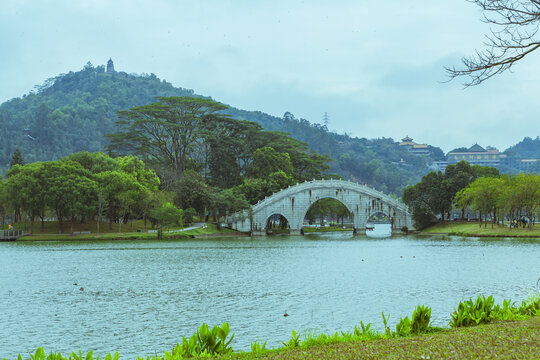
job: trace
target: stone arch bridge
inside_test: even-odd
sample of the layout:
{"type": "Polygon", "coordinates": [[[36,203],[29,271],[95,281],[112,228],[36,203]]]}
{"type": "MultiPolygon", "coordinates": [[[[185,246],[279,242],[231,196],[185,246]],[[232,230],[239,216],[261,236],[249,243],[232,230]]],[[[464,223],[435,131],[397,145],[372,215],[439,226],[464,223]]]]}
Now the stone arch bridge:
{"type": "Polygon", "coordinates": [[[405,204],[367,186],[348,181],[330,179],[332,180],[314,180],[298,184],[273,194],[259,202],[250,209],[243,212],[234,214],[226,218],[226,222],[229,227],[238,231],[249,232],[253,235],[265,235],[268,219],[275,214],[279,214],[285,217],[290,227],[290,234],[300,234],[306,214],[311,205],[320,199],[329,198],[335,199],[344,204],[353,215],[355,233],[365,232],[367,220],[374,214],[382,212],[388,216],[391,222],[392,230],[400,230],[404,225],[409,229],[413,229],[412,218],[405,204]]]}

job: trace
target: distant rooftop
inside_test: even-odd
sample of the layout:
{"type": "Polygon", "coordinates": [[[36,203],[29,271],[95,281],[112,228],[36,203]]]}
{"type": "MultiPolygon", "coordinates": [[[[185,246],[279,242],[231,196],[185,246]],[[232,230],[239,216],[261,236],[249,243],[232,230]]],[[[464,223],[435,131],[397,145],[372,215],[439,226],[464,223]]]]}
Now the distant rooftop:
{"type": "Polygon", "coordinates": [[[410,142],[414,139],[410,138],[408,135],[402,139],[402,142],[410,142]]]}
{"type": "Polygon", "coordinates": [[[486,152],[486,150],[477,144],[475,144],[469,148],[468,151],[469,152],[486,152]]]}
{"type": "Polygon", "coordinates": [[[477,144],[472,145],[469,149],[460,151],[452,151],[448,154],[458,154],[477,153],[481,153],[498,154],[499,152],[498,150],[494,149],[487,150],[482,147],[476,143],[477,144]]]}

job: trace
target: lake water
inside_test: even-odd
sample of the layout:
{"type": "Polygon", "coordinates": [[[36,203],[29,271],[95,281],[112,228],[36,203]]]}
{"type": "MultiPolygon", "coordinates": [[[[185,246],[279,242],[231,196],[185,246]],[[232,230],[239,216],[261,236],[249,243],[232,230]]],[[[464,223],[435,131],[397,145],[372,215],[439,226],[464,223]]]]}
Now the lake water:
{"type": "Polygon", "coordinates": [[[14,359],[17,354],[35,350],[39,345],[50,351],[94,350],[95,355],[117,350],[122,358],[127,359],[140,355],[162,354],[180,340],[182,335],[189,336],[204,322],[211,325],[229,322],[232,332],[236,333],[233,349],[248,350],[252,340],[267,340],[270,348],[290,338],[291,330],[312,330],[328,333],[340,330],[351,331],[360,321],[371,322],[382,331],[382,311],[389,315],[393,330],[400,317],[411,314],[417,304],[431,305],[434,324],[445,326],[450,318],[450,313],[460,300],[482,294],[493,294],[498,302],[505,298],[524,299],[530,290],[536,290],[540,272],[540,248],[538,239],[468,239],[456,237],[430,237],[396,236],[389,238],[353,237],[352,233],[328,233],[322,235],[194,239],[187,241],[149,241],[39,242],[0,243],[0,358],[14,359]]]}

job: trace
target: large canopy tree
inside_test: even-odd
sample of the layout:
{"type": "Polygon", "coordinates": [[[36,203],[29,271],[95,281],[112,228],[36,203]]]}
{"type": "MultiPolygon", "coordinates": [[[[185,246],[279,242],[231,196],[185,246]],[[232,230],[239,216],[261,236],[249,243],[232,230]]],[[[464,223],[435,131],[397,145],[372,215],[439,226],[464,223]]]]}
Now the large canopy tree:
{"type": "Polygon", "coordinates": [[[117,123],[121,130],[117,133],[108,135],[111,142],[108,148],[111,152],[130,153],[140,157],[160,171],[163,176],[166,169],[171,170],[173,179],[179,177],[186,168],[187,163],[203,136],[205,122],[217,121],[228,117],[220,111],[227,109],[225,105],[207,98],[183,97],[159,97],[158,102],[125,110],[118,112],[120,119],[117,123]]]}
{"type": "MultiPolygon", "coordinates": [[[[252,191],[252,196],[245,195],[250,201],[257,200],[292,183],[324,177],[323,173],[328,169],[329,157],[308,151],[306,144],[291,138],[286,133],[264,131],[260,125],[249,121],[232,119],[222,112],[227,106],[209,99],[185,97],[159,97],[159,102],[119,112],[119,132],[109,135],[111,142],[108,149],[112,152],[137,155],[158,172],[161,180],[161,189],[177,191],[176,205],[194,207],[200,214],[210,201],[208,196],[189,196],[186,191],[194,188],[190,183],[197,182],[221,189],[237,187],[243,184],[248,177],[255,180],[264,179],[261,191],[252,191]]],[[[82,163],[89,163],[86,167],[94,165],[83,156],[82,163]]]]}

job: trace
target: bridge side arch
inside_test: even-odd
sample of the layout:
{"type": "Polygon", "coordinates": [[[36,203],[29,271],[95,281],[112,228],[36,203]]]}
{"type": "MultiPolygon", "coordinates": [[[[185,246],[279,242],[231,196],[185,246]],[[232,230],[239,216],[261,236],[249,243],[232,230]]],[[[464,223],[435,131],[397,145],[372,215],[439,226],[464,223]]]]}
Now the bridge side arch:
{"type": "Polygon", "coordinates": [[[267,232],[269,231],[268,226],[270,222],[271,217],[278,215],[284,218],[287,222],[290,228],[291,227],[290,216],[292,215],[288,214],[288,216],[280,213],[281,212],[275,212],[273,213],[268,215],[267,213],[266,219],[264,222],[264,228],[259,231],[263,231],[267,232]]]}

